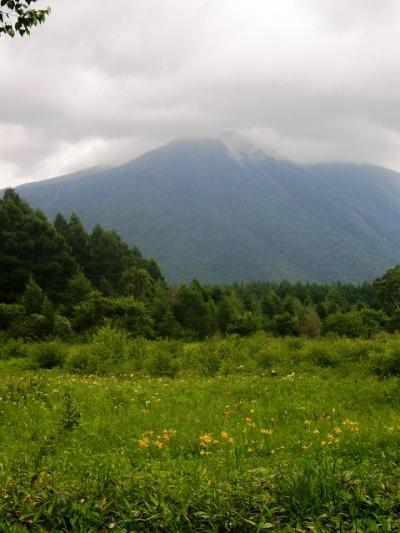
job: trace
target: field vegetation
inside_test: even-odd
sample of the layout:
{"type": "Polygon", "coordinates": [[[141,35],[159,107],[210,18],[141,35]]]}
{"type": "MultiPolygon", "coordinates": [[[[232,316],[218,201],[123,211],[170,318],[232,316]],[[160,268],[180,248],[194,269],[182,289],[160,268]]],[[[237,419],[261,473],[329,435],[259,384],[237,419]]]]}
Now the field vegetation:
{"type": "Polygon", "coordinates": [[[0,530],[5,531],[248,531],[398,531],[400,527],[400,400],[399,393],[400,353],[398,336],[384,335],[373,340],[276,338],[261,334],[245,338],[236,336],[199,342],[132,339],[117,329],[103,328],[86,344],[3,342],[0,365],[0,530]]]}

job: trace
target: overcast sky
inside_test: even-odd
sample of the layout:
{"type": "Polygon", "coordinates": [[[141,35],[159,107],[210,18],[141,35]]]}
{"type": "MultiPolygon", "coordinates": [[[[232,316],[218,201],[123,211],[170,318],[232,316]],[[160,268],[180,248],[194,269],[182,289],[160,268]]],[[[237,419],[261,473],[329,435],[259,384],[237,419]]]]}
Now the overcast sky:
{"type": "Polygon", "coordinates": [[[300,162],[342,160],[380,164],[400,170],[400,0],[49,0],[41,5],[52,5],[52,14],[44,25],[33,30],[31,37],[11,39],[0,37],[0,187],[50,177],[94,165],[124,162],[177,137],[199,135],[217,135],[224,130],[235,130],[261,147],[267,146],[287,158],[300,162]]]}

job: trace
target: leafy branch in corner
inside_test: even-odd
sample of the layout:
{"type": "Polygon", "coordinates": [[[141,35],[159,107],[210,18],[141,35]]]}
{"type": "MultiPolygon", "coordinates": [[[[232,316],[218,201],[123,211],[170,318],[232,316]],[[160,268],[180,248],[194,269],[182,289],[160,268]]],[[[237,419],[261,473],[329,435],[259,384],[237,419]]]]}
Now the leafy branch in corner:
{"type": "Polygon", "coordinates": [[[34,9],[30,6],[40,0],[26,0],[22,1],[12,0],[0,0],[0,37],[2,34],[14,37],[17,33],[21,36],[30,35],[31,28],[44,22],[51,11],[49,7],[41,9],[34,9]]]}

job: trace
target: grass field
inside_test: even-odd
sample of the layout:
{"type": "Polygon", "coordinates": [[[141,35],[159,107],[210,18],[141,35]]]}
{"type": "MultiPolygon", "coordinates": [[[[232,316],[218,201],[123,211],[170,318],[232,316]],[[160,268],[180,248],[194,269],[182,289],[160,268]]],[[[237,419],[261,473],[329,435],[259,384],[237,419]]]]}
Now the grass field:
{"type": "Polygon", "coordinates": [[[100,375],[73,374],[61,369],[24,371],[7,361],[0,373],[0,531],[5,531],[242,531],[336,531],[383,532],[400,530],[400,384],[398,376],[380,378],[367,370],[368,364],[353,362],[351,366],[304,364],[295,372],[271,371],[199,377],[179,374],[174,378],[145,378],[136,374],[100,375]]]}

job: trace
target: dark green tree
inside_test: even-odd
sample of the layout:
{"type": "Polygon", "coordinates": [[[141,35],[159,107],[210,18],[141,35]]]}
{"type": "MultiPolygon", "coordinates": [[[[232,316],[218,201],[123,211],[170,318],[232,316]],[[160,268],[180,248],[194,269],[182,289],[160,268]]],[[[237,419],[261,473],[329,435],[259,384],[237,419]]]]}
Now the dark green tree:
{"type": "Polygon", "coordinates": [[[73,256],[75,260],[84,272],[86,272],[89,255],[89,237],[84,228],[77,214],[73,212],[70,217],[67,231],[66,240],[72,251],[73,256]]]}
{"type": "Polygon", "coordinates": [[[69,280],[68,285],[65,296],[65,300],[68,308],[70,309],[74,306],[86,299],[91,295],[93,289],[89,280],[85,276],[83,272],[79,272],[69,280]]]}
{"type": "Polygon", "coordinates": [[[200,284],[197,280],[193,280],[189,286],[183,286],[179,287],[175,295],[174,310],[174,314],[179,323],[189,332],[200,338],[210,335],[214,332],[216,323],[215,318],[216,311],[214,302],[211,300],[207,301],[205,292],[200,284]]]}
{"type": "Polygon", "coordinates": [[[273,322],[272,329],[274,334],[280,336],[297,336],[299,333],[299,326],[298,321],[296,317],[287,312],[281,314],[275,315],[273,322]]]}
{"type": "Polygon", "coordinates": [[[122,275],[130,268],[130,251],[128,245],[122,241],[120,237],[116,232],[103,229],[100,225],[96,225],[93,230],[89,238],[89,256],[85,270],[85,274],[95,287],[101,290],[116,294],[121,283],[122,275]]]}
{"type": "Polygon", "coordinates": [[[175,317],[173,311],[173,306],[172,297],[163,283],[158,282],[155,287],[153,296],[151,302],[151,313],[154,324],[154,329],[156,337],[161,337],[165,338],[170,337],[175,338],[179,338],[183,336],[182,326],[178,322],[175,317]]]}
{"type": "Polygon", "coordinates": [[[142,268],[131,267],[121,275],[121,292],[127,296],[131,296],[139,300],[144,300],[151,297],[154,289],[154,281],[148,271],[142,268]]]}
{"type": "Polygon", "coordinates": [[[7,189],[0,201],[0,301],[11,303],[17,301],[24,291],[26,284],[31,276],[47,295],[53,300],[57,300],[63,292],[69,279],[76,271],[76,264],[64,239],[49,222],[43,213],[38,210],[33,210],[13,189],[7,189]]]}
{"type": "Polygon", "coordinates": [[[45,296],[42,290],[32,277],[30,277],[26,285],[24,293],[22,297],[22,301],[25,311],[27,315],[38,314],[42,314],[45,300],[45,296]]]}
{"type": "Polygon", "coordinates": [[[385,306],[396,309],[400,308],[400,265],[398,265],[393,268],[387,271],[381,278],[377,278],[373,283],[373,285],[381,301],[385,306]]]}
{"type": "Polygon", "coordinates": [[[64,216],[60,213],[57,213],[57,214],[54,220],[54,224],[53,224],[57,232],[61,235],[67,240],[68,236],[68,223],[64,216]]]}

